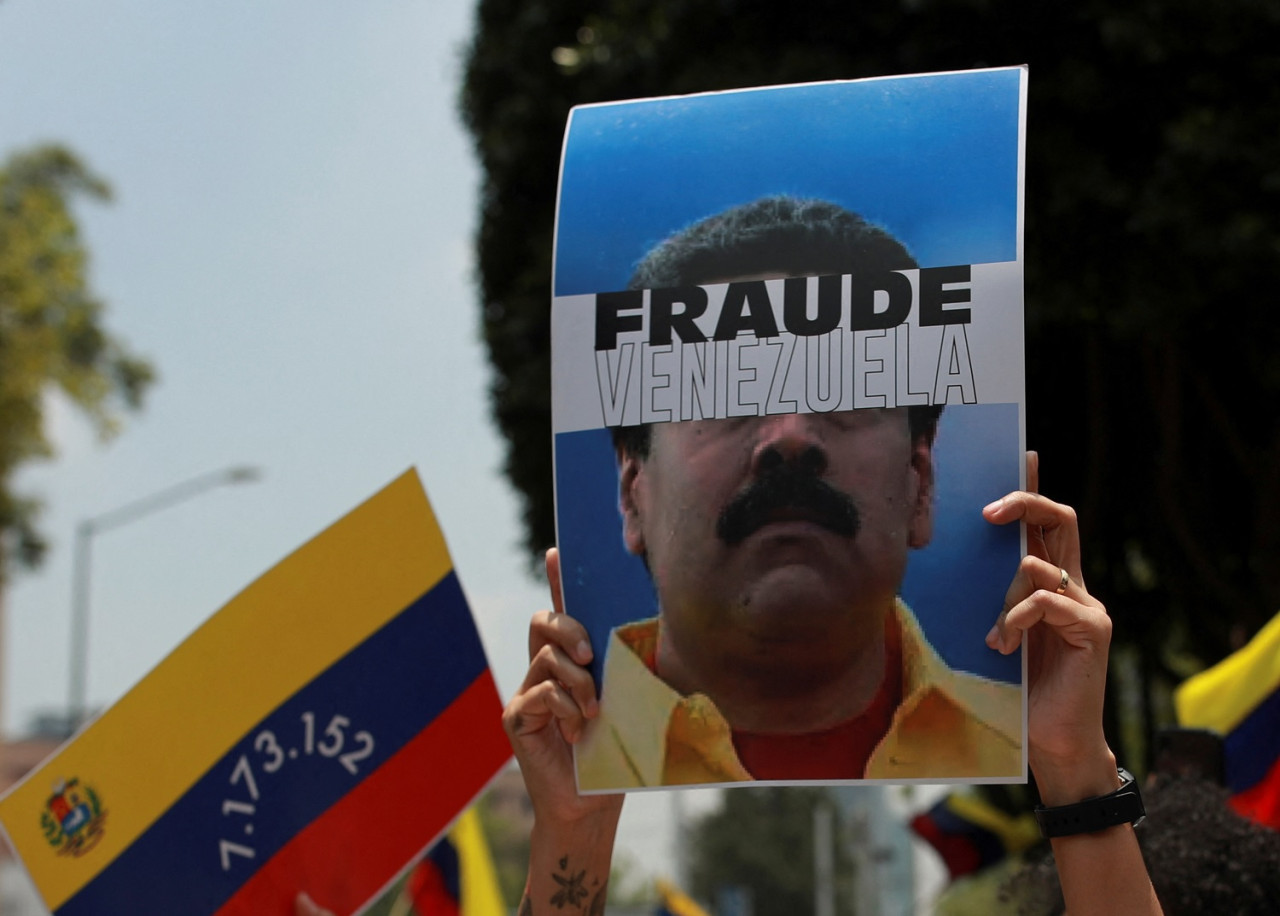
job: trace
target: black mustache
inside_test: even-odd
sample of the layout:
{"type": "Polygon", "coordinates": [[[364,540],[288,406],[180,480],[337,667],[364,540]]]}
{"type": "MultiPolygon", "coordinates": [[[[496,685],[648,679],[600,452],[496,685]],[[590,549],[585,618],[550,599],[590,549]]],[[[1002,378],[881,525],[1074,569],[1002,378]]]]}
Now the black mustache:
{"type": "Polygon", "coordinates": [[[794,463],[780,465],[761,475],[731,501],[722,511],[717,521],[716,535],[729,546],[736,546],[761,527],[771,521],[781,512],[796,513],[802,518],[820,525],[841,536],[851,538],[856,535],[860,525],[859,511],[851,498],[801,466],[794,463]]]}

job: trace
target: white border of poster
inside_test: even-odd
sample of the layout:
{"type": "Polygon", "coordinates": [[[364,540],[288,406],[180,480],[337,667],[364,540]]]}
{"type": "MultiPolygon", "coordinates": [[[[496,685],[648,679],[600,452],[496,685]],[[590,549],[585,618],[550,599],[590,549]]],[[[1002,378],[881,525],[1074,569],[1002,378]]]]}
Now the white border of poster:
{"type": "MultiPolygon", "coordinates": [[[[596,654],[591,673],[601,683],[605,648],[615,626],[658,615],[658,603],[645,564],[625,549],[620,524],[618,466],[609,428],[619,425],[922,404],[944,405],[935,444],[934,533],[928,548],[912,552],[900,595],[913,610],[927,639],[949,666],[996,681],[1024,685],[1023,655],[999,656],[983,643],[1024,547],[1017,526],[993,527],[981,519],[981,506],[1025,484],[1023,228],[1026,68],[1015,67],[774,87],[583,106],[573,109],[566,128],[557,211],[552,327],[552,382],[557,528],[566,610],[586,625],[596,654]],[[733,283],[708,284],[695,323],[704,340],[684,341],[692,325],[653,320],[651,291],[627,289],[633,270],[655,244],[709,215],[771,195],[824,200],[851,210],[900,241],[919,265],[890,284],[871,279],[871,310],[896,315],[888,328],[859,325],[856,282],[843,276],[841,324],[819,336],[789,330],[783,308],[786,279],[764,281],[777,332],[765,336],[733,283]]],[[[1021,773],[997,778],[897,780],[932,782],[1025,782],[1025,750],[1021,773]]],[[[807,279],[809,299],[817,301],[819,278],[807,279]]]]}

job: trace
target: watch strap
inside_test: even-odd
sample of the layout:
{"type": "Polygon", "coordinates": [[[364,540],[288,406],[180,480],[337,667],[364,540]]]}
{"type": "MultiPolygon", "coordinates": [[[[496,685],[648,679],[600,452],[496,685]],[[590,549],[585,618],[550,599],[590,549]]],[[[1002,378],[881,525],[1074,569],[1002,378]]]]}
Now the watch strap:
{"type": "Polygon", "coordinates": [[[1034,814],[1044,838],[1053,838],[1095,832],[1126,823],[1136,826],[1145,816],[1145,809],[1133,775],[1123,768],[1118,768],[1118,774],[1123,783],[1119,788],[1105,795],[1088,798],[1073,804],[1052,807],[1036,806],[1034,814]]]}

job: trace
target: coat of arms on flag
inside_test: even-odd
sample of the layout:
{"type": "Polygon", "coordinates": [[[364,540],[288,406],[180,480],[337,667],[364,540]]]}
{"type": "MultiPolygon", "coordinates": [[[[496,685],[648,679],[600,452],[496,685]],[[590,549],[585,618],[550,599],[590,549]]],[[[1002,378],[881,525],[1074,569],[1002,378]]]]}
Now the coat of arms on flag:
{"type": "Polygon", "coordinates": [[[100,798],[91,786],[81,784],[78,778],[67,780],[58,779],[42,813],[40,823],[46,839],[61,855],[82,856],[102,838],[107,812],[103,808],[100,798]]]}

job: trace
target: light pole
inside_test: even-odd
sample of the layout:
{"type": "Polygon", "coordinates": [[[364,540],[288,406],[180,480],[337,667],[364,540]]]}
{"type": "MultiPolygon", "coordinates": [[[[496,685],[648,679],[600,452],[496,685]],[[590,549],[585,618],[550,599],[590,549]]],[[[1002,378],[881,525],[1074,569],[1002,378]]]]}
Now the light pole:
{"type": "Polygon", "coordinates": [[[74,731],[85,719],[87,701],[88,634],[91,551],[91,540],[94,535],[126,524],[192,498],[219,486],[253,482],[261,476],[259,469],[249,466],[235,466],[194,477],[97,516],[81,520],[76,527],[72,574],[72,600],[68,705],[70,727],[74,731]]]}

